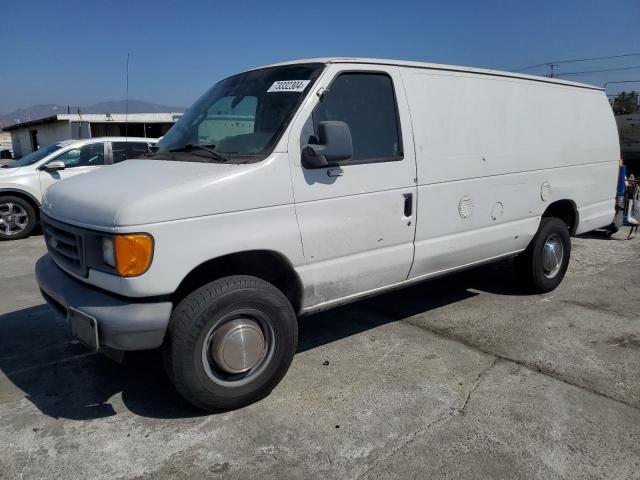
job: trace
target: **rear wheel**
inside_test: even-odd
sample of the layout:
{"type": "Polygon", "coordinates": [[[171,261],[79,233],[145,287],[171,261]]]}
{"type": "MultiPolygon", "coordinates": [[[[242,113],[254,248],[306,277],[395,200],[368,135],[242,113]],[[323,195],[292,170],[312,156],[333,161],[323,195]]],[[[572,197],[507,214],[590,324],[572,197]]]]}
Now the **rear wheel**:
{"type": "Polygon", "coordinates": [[[231,276],[210,283],[192,293],[179,303],[172,314],[163,350],[166,369],[171,380],[177,389],[189,402],[204,410],[215,411],[241,407],[264,397],[277,385],[289,368],[297,347],[297,319],[289,300],[274,286],[258,278],[249,276],[231,276]]]}
{"type": "Polygon", "coordinates": [[[562,220],[552,217],[542,218],[538,231],[525,251],[518,259],[520,273],[525,284],[535,292],[544,293],[555,289],[561,282],[566,272],[570,257],[571,244],[568,226],[562,220]]]}
{"type": "Polygon", "coordinates": [[[35,226],[36,222],[36,214],[34,209],[30,203],[20,197],[10,196],[2,196],[0,199],[0,240],[10,240],[26,238],[31,233],[35,226]]]}

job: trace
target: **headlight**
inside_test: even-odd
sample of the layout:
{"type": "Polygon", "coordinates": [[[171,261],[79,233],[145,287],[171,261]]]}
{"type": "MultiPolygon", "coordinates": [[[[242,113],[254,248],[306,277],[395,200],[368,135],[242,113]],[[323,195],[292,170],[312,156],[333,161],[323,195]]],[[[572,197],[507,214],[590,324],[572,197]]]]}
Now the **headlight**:
{"type": "Polygon", "coordinates": [[[106,237],[102,237],[102,259],[105,264],[115,268],[116,266],[114,250],[114,245],[113,238],[106,237]]]}
{"type": "Polygon", "coordinates": [[[144,274],[149,268],[153,259],[154,245],[154,240],[152,236],[146,233],[124,234],[114,234],[110,235],[99,232],[87,232],[85,236],[85,260],[88,268],[125,277],[134,277],[144,274]]]}
{"type": "MultiPolygon", "coordinates": [[[[124,277],[133,277],[141,275],[147,271],[152,261],[154,246],[153,238],[147,234],[120,234],[113,237],[115,267],[118,274],[124,277]]],[[[105,252],[103,243],[103,252],[105,252]]]]}

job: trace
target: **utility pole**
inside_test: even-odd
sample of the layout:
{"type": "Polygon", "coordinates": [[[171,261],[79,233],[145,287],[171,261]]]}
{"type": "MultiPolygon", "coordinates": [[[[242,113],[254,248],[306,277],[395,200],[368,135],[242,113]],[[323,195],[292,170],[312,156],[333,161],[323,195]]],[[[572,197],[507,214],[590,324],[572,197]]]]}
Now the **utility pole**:
{"type": "Polygon", "coordinates": [[[554,68],[558,66],[560,66],[556,63],[550,63],[552,62],[546,64],[550,67],[550,72],[549,77],[551,78],[555,78],[554,72],[554,68]]]}

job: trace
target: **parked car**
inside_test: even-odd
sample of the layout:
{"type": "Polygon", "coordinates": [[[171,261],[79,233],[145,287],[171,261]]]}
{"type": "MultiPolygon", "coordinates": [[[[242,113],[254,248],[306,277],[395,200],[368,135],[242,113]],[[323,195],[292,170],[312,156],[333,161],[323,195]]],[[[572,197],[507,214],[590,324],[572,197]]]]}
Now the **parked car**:
{"type": "Polygon", "coordinates": [[[517,256],[520,273],[533,292],[549,292],[561,282],[569,262],[572,235],[610,224],[614,216],[615,190],[620,151],[613,114],[602,89],[587,85],[514,73],[401,61],[333,58],[281,64],[249,71],[222,80],[201,97],[159,142],[153,158],[128,162],[50,187],[43,202],[42,215],[48,254],[37,261],[36,275],[45,299],[67,317],[73,335],[91,348],[120,359],[124,351],[162,347],[168,374],[179,392],[197,407],[212,410],[238,407],[266,396],[284,376],[297,349],[297,315],[302,315],[495,260],[517,256]]]}
{"type": "Polygon", "coordinates": [[[39,219],[39,209],[43,193],[51,185],[61,180],[130,158],[139,157],[148,151],[149,147],[156,144],[157,140],[150,138],[120,137],[106,137],[81,140],[66,140],[43,147],[13,162],[0,166],[0,240],[20,239],[29,236],[39,219]]]}

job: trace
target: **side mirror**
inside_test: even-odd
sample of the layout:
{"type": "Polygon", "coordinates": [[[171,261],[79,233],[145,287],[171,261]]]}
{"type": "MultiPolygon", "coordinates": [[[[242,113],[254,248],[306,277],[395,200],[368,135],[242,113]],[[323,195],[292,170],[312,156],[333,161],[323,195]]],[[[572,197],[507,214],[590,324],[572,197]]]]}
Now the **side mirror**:
{"type": "Polygon", "coordinates": [[[345,122],[339,121],[323,121],[318,124],[318,144],[309,144],[302,149],[302,158],[304,165],[310,168],[321,168],[326,167],[332,163],[352,158],[353,154],[353,148],[351,135],[349,127],[345,122]]]}
{"type": "Polygon", "coordinates": [[[53,161],[46,164],[43,168],[44,170],[52,172],[55,171],[63,170],[66,168],[66,164],[64,162],[60,161],[53,161]]]}

